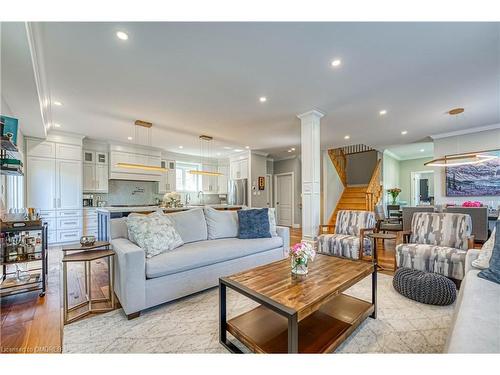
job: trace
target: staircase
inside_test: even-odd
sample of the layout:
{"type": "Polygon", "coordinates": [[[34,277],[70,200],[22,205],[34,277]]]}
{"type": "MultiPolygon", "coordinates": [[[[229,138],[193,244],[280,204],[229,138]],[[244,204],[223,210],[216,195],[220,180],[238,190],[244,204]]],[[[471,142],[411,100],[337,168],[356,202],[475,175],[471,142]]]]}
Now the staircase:
{"type": "Polygon", "coordinates": [[[372,149],[364,145],[354,145],[336,149],[328,150],[331,161],[337,171],[344,186],[344,190],[329,220],[329,225],[335,225],[337,214],[339,210],[364,210],[373,211],[375,206],[380,200],[382,192],[382,187],[380,182],[381,170],[381,159],[378,160],[368,184],[366,185],[357,185],[349,186],[346,182],[346,155],[362,152],[372,151],[372,149]]]}

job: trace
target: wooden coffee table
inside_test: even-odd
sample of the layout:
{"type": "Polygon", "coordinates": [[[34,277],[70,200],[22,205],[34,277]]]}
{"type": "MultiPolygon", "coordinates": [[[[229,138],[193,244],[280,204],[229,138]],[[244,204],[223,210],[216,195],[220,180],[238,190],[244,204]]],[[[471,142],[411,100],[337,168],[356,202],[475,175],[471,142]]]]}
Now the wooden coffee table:
{"type": "Polygon", "coordinates": [[[258,353],[323,353],[333,351],[350,335],[361,322],[369,316],[376,319],[376,304],[377,270],[375,263],[347,259],[319,254],[309,268],[309,275],[300,277],[291,276],[290,260],[286,259],[230,276],[219,279],[220,304],[219,317],[219,337],[221,344],[234,353],[242,352],[227,336],[228,332],[252,351],[258,353]],[[259,303],[260,306],[227,321],[226,300],[227,287],[259,303]],[[372,275],[372,301],[368,302],[341,293],[370,274],[372,275]]]}

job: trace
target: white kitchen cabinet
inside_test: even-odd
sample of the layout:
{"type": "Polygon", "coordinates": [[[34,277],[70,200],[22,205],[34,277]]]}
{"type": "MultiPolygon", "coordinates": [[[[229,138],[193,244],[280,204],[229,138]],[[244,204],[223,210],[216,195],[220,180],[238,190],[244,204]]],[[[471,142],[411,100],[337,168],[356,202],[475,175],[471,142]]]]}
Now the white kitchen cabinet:
{"type": "Polygon", "coordinates": [[[50,158],[56,158],[56,144],[53,142],[43,141],[43,140],[32,138],[26,140],[26,147],[28,156],[32,156],[50,158]]]}
{"type": "Polygon", "coordinates": [[[27,206],[36,208],[42,210],[55,210],[57,205],[56,192],[56,163],[55,159],[51,159],[29,156],[27,159],[27,179],[26,183],[27,195],[27,206]]]}
{"type": "Polygon", "coordinates": [[[85,150],[83,153],[84,154],[83,173],[83,192],[104,193],[108,192],[108,176],[107,153],[103,152],[97,152],[85,150]]]}
{"type": "Polygon", "coordinates": [[[81,161],[82,159],[82,150],[81,146],[73,145],[72,144],[56,143],[56,159],[74,160],[81,161]]]}
{"type": "Polygon", "coordinates": [[[160,181],[156,184],[157,186],[157,194],[164,194],[170,192],[176,191],[176,162],[172,160],[161,160],[160,164],[162,168],[166,168],[169,169],[165,172],[161,173],[160,177],[160,181]]]}
{"type": "Polygon", "coordinates": [[[130,151],[114,150],[112,148],[109,155],[110,161],[110,167],[109,171],[111,179],[137,180],[148,181],[155,181],[159,182],[162,172],[158,170],[154,170],[141,168],[131,168],[119,166],[118,163],[125,163],[142,165],[147,166],[161,166],[161,156],[136,153],[130,151]]]}
{"type": "Polygon", "coordinates": [[[68,160],[60,160],[56,159],[56,185],[57,207],[59,209],[76,209],[82,207],[82,174],[81,172],[82,166],[80,161],[68,160]]]}
{"type": "MultiPolygon", "coordinates": [[[[218,181],[217,176],[207,175],[202,175],[202,188],[203,192],[208,193],[217,193],[218,187],[218,181]]],[[[205,164],[201,167],[204,171],[213,172],[217,172],[217,167],[213,165],[209,164],[205,164]]]]}
{"type": "Polygon", "coordinates": [[[227,194],[228,192],[229,169],[228,166],[219,166],[217,171],[223,175],[218,176],[217,178],[218,194],[227,194]]]}
{"type": "Polygon", "coordinates": [[[247,179],[248,177],[248,159],[242,159],[238,160],[234,160],[230,162],[230,173],[231,179],[247,179]]]}

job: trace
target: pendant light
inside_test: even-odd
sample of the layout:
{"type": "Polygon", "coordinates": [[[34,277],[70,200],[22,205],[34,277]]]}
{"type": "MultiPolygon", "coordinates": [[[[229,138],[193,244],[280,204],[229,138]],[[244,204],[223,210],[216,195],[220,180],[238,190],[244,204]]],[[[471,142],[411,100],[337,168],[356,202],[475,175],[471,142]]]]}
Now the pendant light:
{"type": "MultiPolygon", "coordinates": [[[[200,163],[203,169],[204,158],[206,154],[206,161],[209,161],[211,158],[212,147],[213,137],[205,135],[199,135],[200,147],[200,163]]],[[[202,169],[200,170],[189,170],[190,174],[200,175],[213,176],[222,176],[223,174],[219,172],[208,171],[202,169]]]]}
{"type": "MultiPolygon", "coordinates": [[[[465,165],[471,165],[483,163],[497,158],[497,156],[489,154],[488,155],[481,153],[467,153],[462,153],[451,155],[446,156],[439,158],[434,159],[423,164],[426,166],[443,167],[453,167],[465,165]]],[[[464,108],[455,108],[446,112],[451,116],[456,116],[458,123],[458,115],[464,113],[464,108]]]]}
{"type": "MultiPolygon", "coordinates": [[[[158,166],[142,164],[120,162],[115,165],[123,168],[133,169],[137,169],[155,171],[164,172],[168,171],[168,168],[158,166]]],[[[136,120],[134,124],[134,129],[135,141],[137,141],[139,128],[140,127],[146,128],[147,136],[147,146],[151,146],[151,141],[152,123],[140,120],[136,120]]]]}

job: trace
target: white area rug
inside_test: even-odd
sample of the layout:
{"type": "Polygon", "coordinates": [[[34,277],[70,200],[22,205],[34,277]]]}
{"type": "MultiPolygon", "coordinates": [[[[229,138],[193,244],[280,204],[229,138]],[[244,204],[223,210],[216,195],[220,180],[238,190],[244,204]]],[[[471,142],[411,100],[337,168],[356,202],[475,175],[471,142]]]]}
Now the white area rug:
{"type": "MultiPolygon", "coordinates": [[[[144,311],[141,317],[128,321],[122,309],[89,318],[64,326],[63,352],[68,353],[227,353],[226,349],[218,343],[218,290],[215,288],[181,300],[144,311]]],[[[392,277],[378,274],[378,319],[367,318],[358,328],[335,352],[340,353],[439,353],[443,351],[450,325],[454,305],[444,307],[427,305],[412,301],[398,294],[392,287],[392,277]]],[[[254,303],[246,298],[228,290],[228,317],[230,318],[254,307],[254,303]]],[[[347,293],[367,300],[371,300],[371,276],[349,289],[347,293]]]]}

